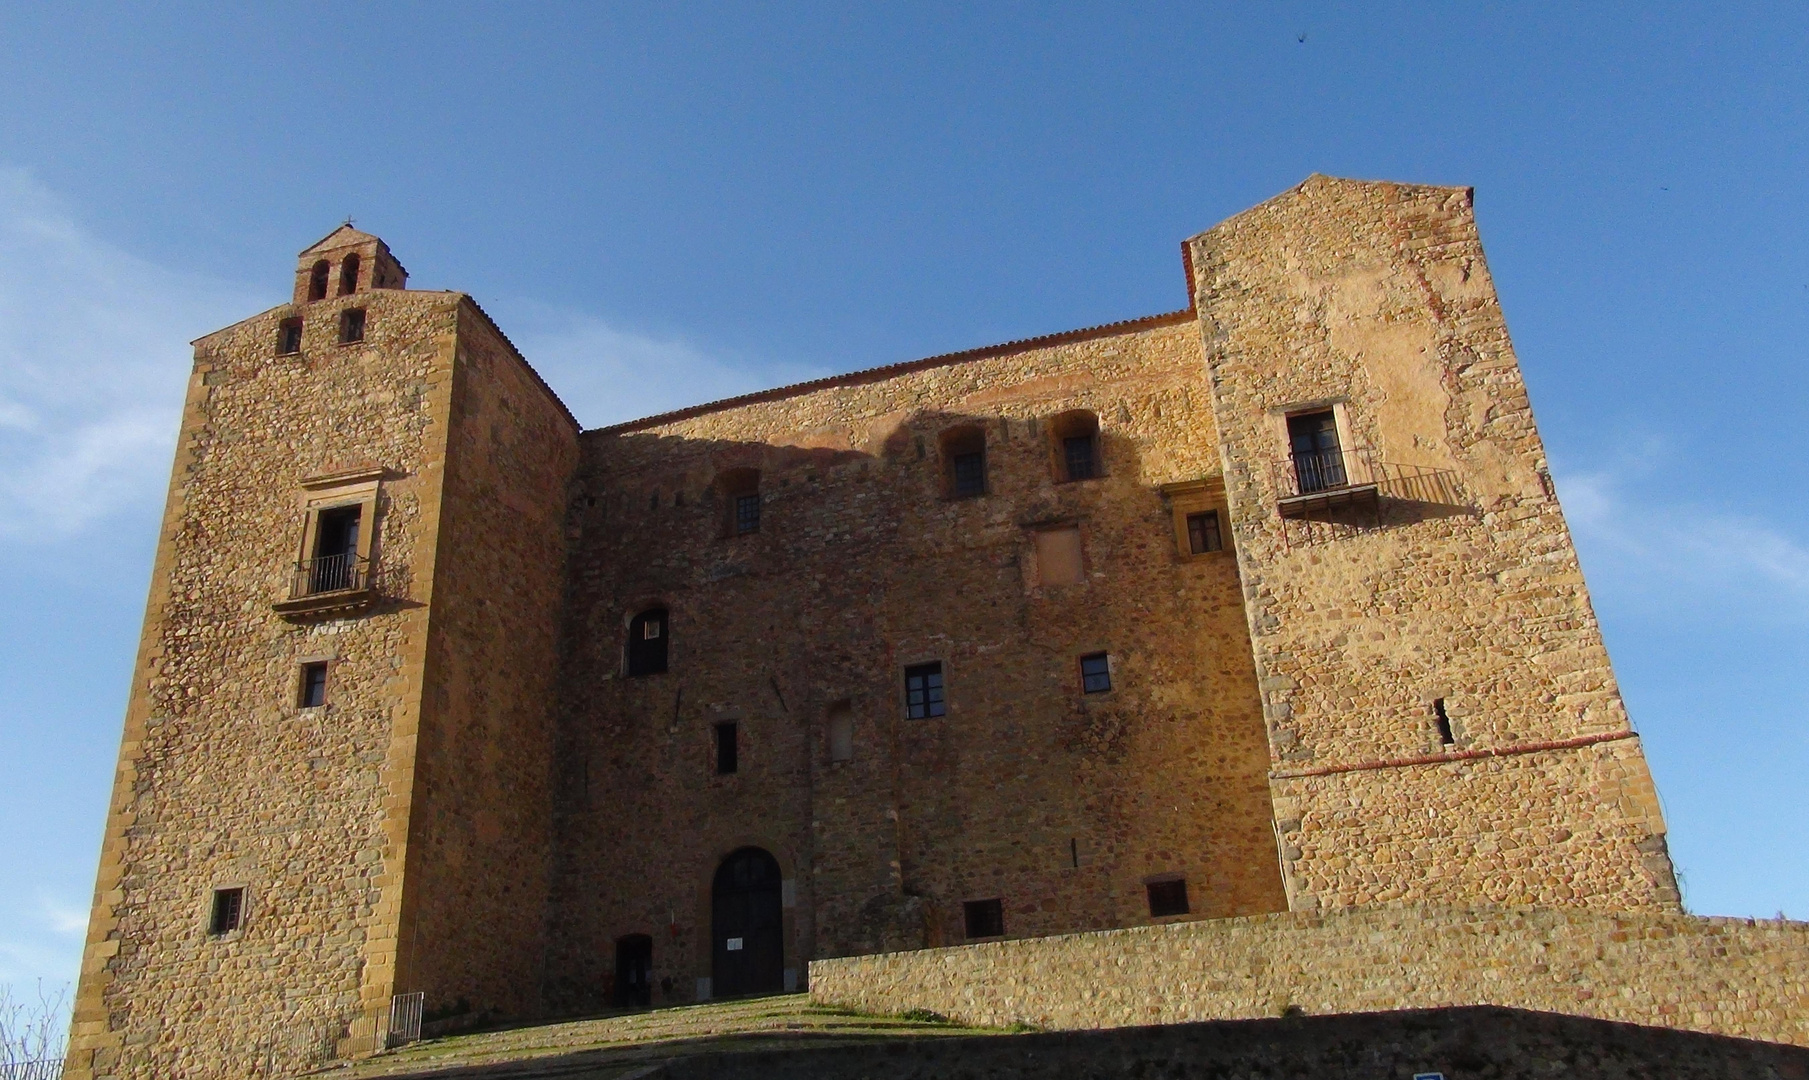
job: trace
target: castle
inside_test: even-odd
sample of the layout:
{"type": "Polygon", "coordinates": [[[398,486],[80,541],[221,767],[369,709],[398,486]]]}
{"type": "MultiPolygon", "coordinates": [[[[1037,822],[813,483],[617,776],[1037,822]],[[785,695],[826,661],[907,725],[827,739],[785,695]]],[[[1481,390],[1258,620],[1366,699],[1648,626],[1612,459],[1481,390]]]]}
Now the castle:
{"type": "Polygon", "coordinates": [[[108,821],[73,1029],[69,1076],[213,1075],[208,1057],[246,1031],[297,1016],[355,1018],[419,991],[430,1017],[529,1017],[801,987],[809,960],[1169,922],[1426,903],[1680,913],[1657,797],[1610,668],[1477,236],[1469,190],[1316,177],[1185,242],[1187,310],[827,378],[586,432],[470,296],[405,288],[407,272],[379,238],[344,226],[302,253],[291,301],[197,340],[108,821]]]}

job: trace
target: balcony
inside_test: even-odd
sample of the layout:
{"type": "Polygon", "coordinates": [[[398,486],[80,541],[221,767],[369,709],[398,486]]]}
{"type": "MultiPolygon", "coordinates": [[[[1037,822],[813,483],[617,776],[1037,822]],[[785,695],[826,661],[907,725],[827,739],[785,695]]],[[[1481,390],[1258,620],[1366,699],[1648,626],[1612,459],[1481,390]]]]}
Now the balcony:
{"type": "Polygon", "coordinates": [[[375,600],[376,594],[372,584],[369,561],[352,552],[322,556],[300,562],[294,567],[288,598],[272,605],[275,611],[286,618],[294,619],[341,614],[364,608],[375,600]]]}
{"type": "Polygon", "coordinates": [[[1430,516],[1430,508],[1455,508],[1462,504],[1452,470],[1384,462],[1367,448],[1300,452],[1272,463],[1272,481],[1277,492],[1278,513],[1285,520],[1320,521],[1348,521],[1351,515],[1363,514],[1380,523],[1380,504],[1384,499],[1419,507],[1414,517],[1430,516]]]}

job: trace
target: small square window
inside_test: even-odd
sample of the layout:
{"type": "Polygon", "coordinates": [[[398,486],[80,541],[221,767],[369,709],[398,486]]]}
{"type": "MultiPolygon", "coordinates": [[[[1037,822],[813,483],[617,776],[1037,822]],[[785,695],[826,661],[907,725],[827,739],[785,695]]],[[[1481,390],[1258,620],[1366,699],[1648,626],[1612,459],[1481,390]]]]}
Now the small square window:
{"type": "Polygon", "coordinates": [[[942,668],[939,662],[912,666],[905,669],[907,718],[923,718],[944,716],[946,712],[942,668]]]}
{"type": "Polygon", "coordinates": [[[759,493],[736,495],[734,510],[734,528],[737,535],[754,533],[759,530],[761,505],[761,499],[759,493]]]}
{"type": "Polygon", "coordinates": [[[328,666],[325,661],[305,663],[301,667],[299,702],[300,708],[313,708],[326,704],[327,672],[328,666]]]}
{"type": "Polygon", "coordinates": [[[738,770],[738,724],[733,721],[715,724],[716,748],[716,774],[721,775],[735,774],[738,770]]]}
{"type": "Polygon", "coordinates": [[[209,927],[209,933],[216,936],[226,934],[240,928],[242,922],[244,891],[243,887],[214,890],[209,927]]]}
{"type": "Polygon", "coordinates": [[[960,498],[984,495],[986,491],[986,481],[985,458],[983,451],[955,454],[952,459],[953,491],[954,496],[960,498]]]}
{"type": "Polygon", "coordinates": [[[290,318],[282,321],[279,327],[277,350],[278,355],[291,355],[301,352],[303,322],[300,318],[290,318]]]}
{"type": "Polygon", "coordinates": [[[365,339],[366,319],[366,310],[353,308],[341,312],[339,342],[343,344],[361,342],[365,339]]]}
{"type": "Polygon", "coordinates": [[[1186,521],[1190,553],[1195,555],[1221,551],[1223,547],[1219,516],[1216,510],[1187,514],[1186,521]]]}
{"type": "Polygon", "coordinates": [[[1105,653],[1096,653],[1080,657],[1083,692],[1087,694],[1106,692],[1112,690],[1109,656],[1105,653]]]}
{"type": "Polygon", "coordinates": [[[991,899],[963,902],[966,938],[970,940],[1003,936],[1005,932],[1003,922],[1002,899],[991,899]]]}
{"type": "Polygon", "coordinates": [[[1174,879],[1147,883],[1148,900],[1151,918],[1190,914],[1190,909],[1187,894],[1185,879],[1174,879]]]}

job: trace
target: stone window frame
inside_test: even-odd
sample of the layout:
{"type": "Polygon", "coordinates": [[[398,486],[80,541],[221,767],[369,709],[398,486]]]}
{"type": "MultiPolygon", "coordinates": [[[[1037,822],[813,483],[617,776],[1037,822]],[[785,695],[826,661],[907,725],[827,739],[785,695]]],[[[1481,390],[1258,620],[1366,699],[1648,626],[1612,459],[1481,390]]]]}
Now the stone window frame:
{"type": "Polygon", "coordinates": [[[281,357],[299,356],[303,350],[303,335],[305,328],[304,318],[300,316],[289,316],[279,321],[274,355],[281,357]],[[289,347],[292,338],[293,348],[289,347]]]}
{"type": "Polygon", "coordinates": [[[1110,475],[1105,452],[1105,430],[1099,412],[1083,406],[1064,410],[1049,417],[1046,424],[1051,458],[1050,466],[1053,479],[1057,485],[1076,484],[1105,479],[1110,475]],[[1089,437],[1092,444],[1091,472],[1087,476],[1077,477],[1070,474],[1065,445],[1067,438],[1082,437],[1074,434],[1077,424],[1090,427],[1089,437]]]}
{"type": "Polygon", "coordinates": [[[1218,559],[1234,555],[1235,548],[1229,521],[1228,502],[1222,476],[1213,476],[1161,485],[1159,489],[1170,509],[1177,558],[1185,562],[1218,559]],[[1197,553],[1192,552],[1187,522],[1189,515],[1213,511],[1219,513],[1220,550],[1197,553]]]}
{"type": "Polygon", "coordinates": [[[1332,411],[1341,453],[1345,455],[1345,470],[1352,484],[1372,482],[1369,476],[1358,477],[1357,472],[1365,459],[1361,456],[1352,457],[1352,452],[1361,448],[1355,435],[1348,394],[1339,396],[1297,401],[1269,408],[1266,417],[1272,451],[1269,458],[1278,462],[1292,460],[1292,446],[1288,428],[1290,418],[1305,414],[1332,411]]]}
{"type": "Polygon", "coordinates": [[[952,692],[951,663],[944,655],[932,654],[906,659],[898,665],[897,689],[898,715],[905,723],[916,724],[948,720],[956,712],[952,692]],[[912,717],[910,711],[907,673],[910,669],[929,664],[938,664],[942,685],[942,702],[943,710],[941,714],[912,717]]]}
{"type": "Polygon", "coordinates": [[[319,533],[322,512],[354,506],[360,507],[359,532],[356,553],[358,562],[367,569],[367,586],[373,576],[378,509],[385,470],[380,467],[364,467],[302,479],[302,509],[305,519],[301,541],[295,560],[297,566],[310,561],[319,533]]]}
{"type": "Polygon", "coordinates": [[[353,346],[365,344],[369,335],[369,309],[364,306],[347,306],[338,312],[336,346],[353,346]],[[349,336],[355,328],[357,337],[349,336]]]}
{"type": "Polygon", "coordinates": [[[238,940],[243,936],[250,921],[253,893],[250,883],[242,879],[213,881],[204,891],[199,901],[199,922],[203,939],[210,942],[228,942],[238,940]],[[216,898],[220,893],[237,889],[240,893],[240,906],[237,923],[232,929],[218,933],[213,932],[213,918],[216,898]]]}
{"type": "Polygon", "coordinates": [[[296,713],[313,713],[326,710],[332,703],[332,690],[334,683],[334,670],[338,657],[331,653],[303,655],[294,659],[294,675],[288,700],[289,709],[296,713]],[[315,664],[326,665],[326,684],[323,690],[323,699],[321,705],[311,706],[302,704],[305,687],[306,669],[315,664]]]}

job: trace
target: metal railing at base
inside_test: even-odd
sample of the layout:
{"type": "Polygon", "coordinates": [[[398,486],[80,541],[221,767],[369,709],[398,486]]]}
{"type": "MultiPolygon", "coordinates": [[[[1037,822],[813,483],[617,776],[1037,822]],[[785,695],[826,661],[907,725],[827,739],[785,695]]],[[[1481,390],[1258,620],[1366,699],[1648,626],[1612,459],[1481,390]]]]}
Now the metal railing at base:
{"type": "Polygon", "coordinates": [[[367,561],[352,553],[345,553],[318,557],[297,564],[291,590],[292,597],[298,598],[320,594],[365,588],[369,577],[367,561]]]}
{"type": "Polygon", "coordinates": [[[0,1080],[60,1080],[63,1073],[64,1062],[61,1058],[32,1061],[0,1063],[0,1080]]]}

